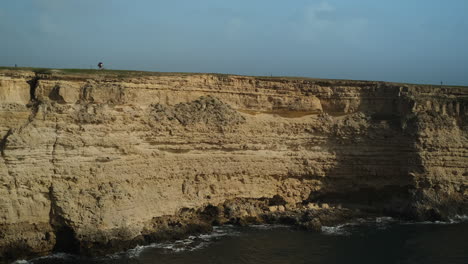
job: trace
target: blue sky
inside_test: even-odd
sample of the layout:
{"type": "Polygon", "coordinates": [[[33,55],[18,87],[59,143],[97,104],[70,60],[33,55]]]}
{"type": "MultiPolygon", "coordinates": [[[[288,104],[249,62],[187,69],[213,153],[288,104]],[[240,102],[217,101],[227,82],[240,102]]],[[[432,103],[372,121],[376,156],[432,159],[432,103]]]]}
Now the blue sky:
{"type": "Polygon", "coordinates": [[[389,81],[423,83],[440,83],[468,85],[468,0],[318,0],[234,0],[175,0],[169,1],[143,0],[12,0],[0,2],[0,65],[7,66],[11,65],[62,68],[91,68],[102,60],[107,68],[158,71],[193,72],[212,72],[255,75],[303,76],[325,78],[380,80],[389,81]]]}

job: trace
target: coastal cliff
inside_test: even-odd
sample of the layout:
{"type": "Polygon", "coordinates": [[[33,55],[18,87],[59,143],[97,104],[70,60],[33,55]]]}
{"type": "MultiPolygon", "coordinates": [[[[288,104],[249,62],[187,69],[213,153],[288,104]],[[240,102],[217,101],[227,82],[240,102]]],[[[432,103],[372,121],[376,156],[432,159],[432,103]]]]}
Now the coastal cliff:
{"type": "Polygon", "coordinates": [[[309,215],[306,225],[316,228],[326,213],[335,214],[373,213],[417,220],[439,220],[468,212],[468,88],[430,86],[364,81],[255,77],[209,74],[178,74],[95,72],[0,70],[0,257],[5,258],[45,254],[58,251],[92,254],[124,249],[138,244],[177,237],[189,232],[200,232],[214,224],[269,221],[273,218],[295,212],[309,215]]]}

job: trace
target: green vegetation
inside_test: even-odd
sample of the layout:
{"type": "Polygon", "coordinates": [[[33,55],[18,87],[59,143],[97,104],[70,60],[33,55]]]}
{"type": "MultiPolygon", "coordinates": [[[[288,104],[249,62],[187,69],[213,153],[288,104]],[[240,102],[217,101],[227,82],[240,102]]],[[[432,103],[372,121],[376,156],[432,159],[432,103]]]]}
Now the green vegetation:
{"type": "Polygon", "coordinates": [[[57,69],[45,68],[23,67],[0,67],[0,70],[8,70],[27,71],[31,71],[40,74],[70,75],[101,75],[117,77],[128,77],[151,76],[182,76],[201,75],[206,74],[215,75],[221,77],[226,77],[231,75],[226,74],[212,73],[198,73],[166,72],[153,72],[145,71],[123,70],[111,70],[103,69],[105,70],[93,69],[57,69]]]}
{"type": "MultiPolygon", "coordinates": [[[[110,70],[106,69],[102,70],[94,69],[57,69],[45,68],[23,67],[4,67],[0,66],[0,71],[3,70],[31,71],[40,74],[69,75],[76,75],[77,77],[80,75],[98,75],[119,78],[124,78],[148,76],[182,76],[205,75],[211,75],[216,76],[221,79],[231,76],[240,76],[233,74],[209,73],[177,72],[155,72],[145,71],[123,70],[110,70]]],[[[282,76],[243,76],[246,77],[252,77],[259,80],[280,82],[283,81],[302,81],[325,82],[353,82],[357,83],[361,82],[372,83],[388,83],[396,85],[430,86],[431,87],[440,87],[440,85],[434,84],[415,84],[405,83],[387,82],[367,80],[357,80],[335,79],[328,79],[304,77],[282,76]]],[[[443,85],[442,88],[468,88],[467,86],[443,85]]]]}

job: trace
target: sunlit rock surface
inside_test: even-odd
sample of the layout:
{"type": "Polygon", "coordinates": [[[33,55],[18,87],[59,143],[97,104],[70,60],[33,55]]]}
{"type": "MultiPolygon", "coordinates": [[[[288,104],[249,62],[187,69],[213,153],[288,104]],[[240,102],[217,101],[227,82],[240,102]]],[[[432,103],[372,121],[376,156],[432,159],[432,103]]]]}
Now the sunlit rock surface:
{"type": "MultiPolygon", "coordinates": [[[[358,81],[254,77],[201,74],[173,74],[65,73],[58,71],[46,73],[0,70],[0,255],[5,258],[34,254],[45,254],[55,250],[78,252],[89,252],[129,241],[138,242],[159,238],[160,231],[182,231],[211,217],[220,217],[228,221],[234,217],[257,217],[265,212],[303,210],[327,210],[331,208],[354,208],[414,219],[441,219],[467,212],[468,181],[468,88],[446,87],[358,81]]],[[[315,221],[310,226],[317,228],[315,221]]]]}

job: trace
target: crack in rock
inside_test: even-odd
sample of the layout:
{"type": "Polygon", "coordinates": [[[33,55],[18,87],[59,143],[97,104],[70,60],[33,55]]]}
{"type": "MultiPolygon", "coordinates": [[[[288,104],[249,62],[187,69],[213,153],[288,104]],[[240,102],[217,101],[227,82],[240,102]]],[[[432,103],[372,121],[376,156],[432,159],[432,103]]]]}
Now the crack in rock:
{"type": "Polygon", "coordinates": [[[51,162],[53,166],[53,169],[54,175],[57,174],[56,163],[57,159],[56,158],[56,149],[58,142],[59,137],[58,132],[58,120],[59,119],[55,118],[55,139],[54,143],[52,147],[52,153],[51,151],[52,158],[51,162]]]}
{"type": "Polygon", "coordinates": [[[0,140],[0,153],[3,159],[4,157],[5,159],[5,150],[7,145],[8,139],[8,137],[12,135],[13,131],[14,130],[10,128],[7,132],[5,136],[0,140]]]}

